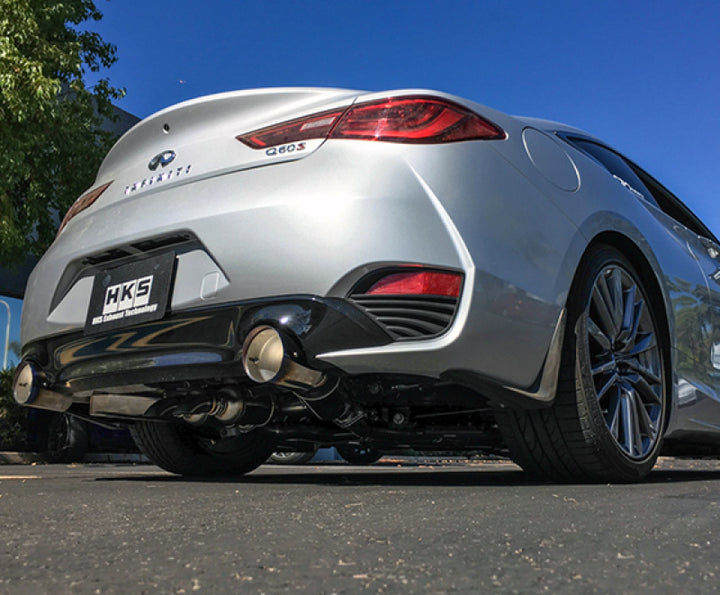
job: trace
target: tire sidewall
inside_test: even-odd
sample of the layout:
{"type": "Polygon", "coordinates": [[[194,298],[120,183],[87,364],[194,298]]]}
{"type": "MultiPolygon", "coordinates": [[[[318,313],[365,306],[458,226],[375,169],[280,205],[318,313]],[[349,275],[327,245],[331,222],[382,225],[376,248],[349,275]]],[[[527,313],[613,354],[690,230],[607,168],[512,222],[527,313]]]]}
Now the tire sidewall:
{"type": "Polygon", "coordinates": [[[238,436],[237,449],[227,452],[213,452],[204,447],[205,439],[201,438],[197,431],[180,423],[169,423],[143,420],[135,423],[131,428],[131,433],[138,447],[153,463],[170,472],[191,477],[219,477],[238,476],[250,472],[265,462],[275,450],[275,443],[257,431],[253,431],[238,436]]]}
{"type": "Polygon", "coordinates": [[[69,415],[62,413],[52,418],[48,427],[47,449],[46,456],[49,461],[55,463],[70,463],[82,461],[89,445],[88,431],[83,422],[69,415]]]}
{"type": "Polygon", "coordinates": [[[345,446],[341,445],[336,447],[336,449],[342,458],[347,462],[353,465],[369,465],[378,461],[382,456],[381,452],[369,447],[358,447],[347,445],[345,446]]]}

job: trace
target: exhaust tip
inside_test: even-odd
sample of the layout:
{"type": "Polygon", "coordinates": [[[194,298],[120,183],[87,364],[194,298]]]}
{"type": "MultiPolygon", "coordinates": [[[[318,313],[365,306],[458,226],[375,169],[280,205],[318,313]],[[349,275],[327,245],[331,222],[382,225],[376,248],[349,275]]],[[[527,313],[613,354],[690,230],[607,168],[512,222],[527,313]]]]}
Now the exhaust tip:
{"type": "Polygon", "coordinates": [[[30,362],[26,360],[21,362],[16,370],[12,385],[13,397],[18,404],[31,407],[56,411],[65,411],[72,405],[72,397],[44,388],[45,378],[43,372],[30,362]]]}
{"type": "Polygon", "coordinates": [[[40,376],[31,363],[27,361],[23,361],[19,366],[16,371],[13,382],[13,395],[16,402],[22,405],[30,405],[35,399],[39,391],[41,383],[40,376]]]}
{"type": "Polygon", "coordinates": [[[272,327],[263,325],[254,328],[248,335],[243,346],[242,359],[244,369],[249,378],[258,383],[271,382],[279,375],[282,369],[285,352],[282,338],[277,330],[272,327]]]}
{"type": "Polygon", "coordinates": [[[271,383],[282,386],[303,390],[316,388],[324,384],[326,377],[323,372],[309,368],[293,360],[291,356],[287,353],[283,338],[279,331],[269,325],[260,325],[250,331],[243,345],[242,357],[243,367],[248,377],[256,383],[271,383]]]}

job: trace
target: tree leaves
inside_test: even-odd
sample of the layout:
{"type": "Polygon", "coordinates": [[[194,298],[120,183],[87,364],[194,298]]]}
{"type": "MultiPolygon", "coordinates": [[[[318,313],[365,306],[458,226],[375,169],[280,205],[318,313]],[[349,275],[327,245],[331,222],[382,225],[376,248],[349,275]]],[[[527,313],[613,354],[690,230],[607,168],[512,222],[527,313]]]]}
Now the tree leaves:
{"type": "Polygon", "coordinates": [[[107,79],[101,79],[91,90],[85,86],[84,77],[88,72],[97,72],[112,65],[116,60],[116,47],[103,41],[97,33],[78,28],[81,23],[100,20],[101,15],[92,0],[65,0],[61,2],[46,0],[0,0],[0,266],[23,261],[28,253],[41,254],[53,240],[59,220],[77,197],[91,185],[100,162],[114,140],[114,136],[101,128],[102,117],[113,118],[112,101],[123,96],[123,90],[112,87],[107,79]]]}

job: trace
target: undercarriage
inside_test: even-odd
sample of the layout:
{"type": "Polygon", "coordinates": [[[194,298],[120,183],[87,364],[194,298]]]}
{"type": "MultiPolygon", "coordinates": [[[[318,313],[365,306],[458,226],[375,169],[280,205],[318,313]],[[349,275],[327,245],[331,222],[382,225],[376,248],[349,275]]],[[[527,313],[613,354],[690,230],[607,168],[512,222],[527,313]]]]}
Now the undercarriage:
{"type": "Polygon", "coordinates": [[[146,394],[131,397],[100,393],[91,397],[88,405],[74,403],[67,412],[96,422],[130,424],[140,421],[182,424],[204,439],[208,448],[226,450],[249,433],[261,435],[277,449],[297,451],[309,450],[318,446],[361,445],[385,452],[407,449],[428,452],[437,451],[502,452],[502,442],[494,420],[493,408],[474,392],[458,385],[432,382],[422,378],[371,376],[334,380],[331,393],[304,392],[272,386],[253,386],[223,382],[199,383],[185,382],[163,387],[150,387],[146,394]]]}

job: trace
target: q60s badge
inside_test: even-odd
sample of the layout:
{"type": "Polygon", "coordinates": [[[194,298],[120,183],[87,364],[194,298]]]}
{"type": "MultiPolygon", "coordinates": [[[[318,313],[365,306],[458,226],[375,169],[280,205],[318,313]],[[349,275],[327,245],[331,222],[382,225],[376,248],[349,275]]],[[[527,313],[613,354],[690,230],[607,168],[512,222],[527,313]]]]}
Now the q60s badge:
{"type": "Polygon", "coordinates": [[[302,151],[306,149],[307,142],[299,142],[295,143],[291,143],[274,147],[269,148],[265,151],[266,155],[271,156],[282,155],[290,153],[302,151]]]}

